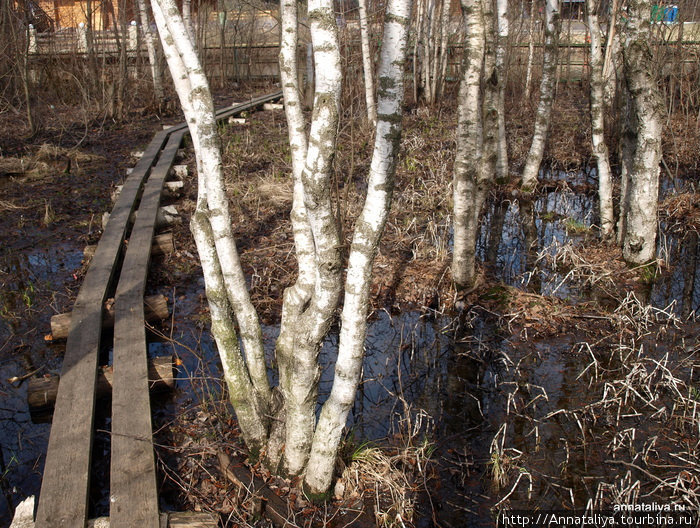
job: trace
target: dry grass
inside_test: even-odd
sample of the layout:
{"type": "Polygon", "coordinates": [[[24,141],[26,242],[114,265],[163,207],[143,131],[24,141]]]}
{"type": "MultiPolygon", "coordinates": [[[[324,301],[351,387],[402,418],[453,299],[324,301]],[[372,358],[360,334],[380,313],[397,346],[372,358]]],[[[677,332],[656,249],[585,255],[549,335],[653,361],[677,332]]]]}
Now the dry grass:
{"type": "Polygon", "coordinates": [[[532,507],[532,495],[542,507],[602,510],[616,505],[657,502],[697,509],[700,505],[700,447],[697,438],[700,428],[700,392],[696,387],[699,366],[695,357],[696,344],[689,348],[677,326],[678,320],[670,309],[662,310],[645,305],[630,293],[611,318],[619,331],[597,341],[575,343],[570,353],[581,367],[575,379],[566,377],[566,393],[578,395],[572,399],[532,382],[533,366],[547,359],[533,346],[527,354],[515,347],[504,364],[498,389],[505,394],[504,409],[507,420],[495,435],[491,447],[490,475],[496,484],[496,508],[532,507]],[[559,440],[542,451],[541,435],[550,438],[554,430],[559,440]],[[516,433],[517,428],[524,428],[525,432],[516,433]]]}
{"type": "Polygon", "coordinates": [[[351,461],[344,469],[335,486],[335,498],[344,502],[371,499],[374,504],[374,510],[377,526],[389,528],[413,526],[416,519],[416,503],[420,490],[425,488],[432,474],[432,455],[435,447],[428,440],[426,429],[432,429],[432,419],[422,410],[414,415],[408,406],[399,426],[400,434],[394,435],[394,445],[381,447],[363,444],[352,453],[351,461]]]}

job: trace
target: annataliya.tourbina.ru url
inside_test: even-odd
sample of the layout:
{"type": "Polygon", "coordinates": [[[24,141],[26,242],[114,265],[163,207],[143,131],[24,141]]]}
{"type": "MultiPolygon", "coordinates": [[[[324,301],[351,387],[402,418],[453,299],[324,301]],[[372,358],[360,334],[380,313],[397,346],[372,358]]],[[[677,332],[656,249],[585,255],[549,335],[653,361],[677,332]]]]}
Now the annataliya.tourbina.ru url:
{"type": "Polygon", "coordinates": [[[631,507],[619,506],[614,509],[598,511],[541,511],[515,510],[501,512],[498,516],[498,526],[503,528],[510,527],[544,528],[561,527],[578,527],[605,528],[613,526],[620,527],[657,528],[671,527],[686,528],[700,528],[700,516],[698,511],[684,509],[682,505],[662,506],[658,505],[635,505],[631,507]]]}

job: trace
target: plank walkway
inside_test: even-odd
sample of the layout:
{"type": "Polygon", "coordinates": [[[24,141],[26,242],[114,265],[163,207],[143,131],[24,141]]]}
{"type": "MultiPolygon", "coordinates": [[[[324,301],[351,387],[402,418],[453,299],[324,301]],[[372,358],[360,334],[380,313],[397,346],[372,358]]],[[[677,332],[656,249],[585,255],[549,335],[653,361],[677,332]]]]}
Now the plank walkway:
{"type": "MultiPolygon", "coordinates": [[[[110,526],[115,527],[160,528],[147,375],[147,347],[143,313],[143,300],[152,238],[162,187],[188,126],[182,123],[156,134],[124,185],[110,216],[75,302],[56,402],[36,518],[36,528],[83,528],[87,524],[97,375],[102,331],[103,306],[111,285],[116,283],[114,346],[114,382],[112,400],[112,452],[110,494],[110,526]],[[140,198],[139,211],[119,275],[119,263],[130,218],[140,198]]],[[[280,98],[281,91],[217,111],[217,119],[223,119],[280,98]]]]}

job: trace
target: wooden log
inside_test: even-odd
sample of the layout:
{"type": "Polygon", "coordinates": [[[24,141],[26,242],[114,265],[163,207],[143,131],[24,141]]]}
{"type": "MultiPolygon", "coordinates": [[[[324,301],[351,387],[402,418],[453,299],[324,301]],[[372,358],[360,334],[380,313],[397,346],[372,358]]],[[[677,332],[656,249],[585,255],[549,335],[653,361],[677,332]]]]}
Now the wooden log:
{"type": "Polygon", "coordinates": [[[174,165],[172,168],[172,173],[175,177],[179,178],[183,178],[187,177],[188,173],[188,166],[186,165],[174,165]]]}
{"type": "MultiPolygon", "coordinates": [[[[53,411],[61,376],[53,375],[46,377],[35,377],[28,379],[27,398],[29,410],[32,416],[49,413],[53,411]]],[[[158,357],[148,362],[148,372],[149,388],[152,393],[162,392],[174,389],[175,383],[173,358],[169,357],[158,357]]],[[[96,394],[97,398],[109,397],[112,393],[113,379],[113,367],[109,366],[99,367],[96,388],[96,394]]]]}
{"type": "MultiPolygon", "coordinates": [[[[163,229],[173,225],[182,223],[182,220],[177,209],[174,205],[159,207],[156,223],[156,229],[163,229]]],[[[102,218],[102,223],[103,229],[106,229],[110,217],[110,213],[104,212],[102,218]]],[[[134,223],[137,216],[137,211],[135,211],[130,218],[130,222],[134,223]]]]}
{"type": "MultiPolygon", "coordinates": [[[[177,198],[181,196],[184,186],[184,182],[179,180],[175,180],[173,181],[165,182],[163,189],[163,196],[169,198],[177,198]]],[[[123,185],[118,185],[111,191],[111,198],[112,202],[116,202],[123,187],[123,185]]]]}
{"type": "MultiPolygon", "coordinates": [[[[151,256],[169,255],[174,251],[174,241],[172,233],[164,233],[154,237],[151,249],[151,256]]],[[[94,254],[97,247],[96,245],[89,245],[85,247],[83,252],[85,259],[90,259],[94,254]]]]}
{"type": "Polygon", "coordinates": [[[217,528],[219,519],[217,515],[206,512],[171,512],[167,514],[167,526],[170,528],[217,528]]]}
{"type": "Polygon", "coordinates": [[[179,198],[182,194],[184,187],[184,182],[179,180],[165,182],[163,189],[163,196],[167,198],[179,198]]]}
{"type": "Polygon", "coordinates": [[[263,106],[263,110],[267,111],[274,110],[281,110],[285,109],[283,104],[275,103],[265,103],[263,106]]]}
{"type": "MultiPolygon", "coordinates": [[[[169,512],[160,514],[160,523],[163,528],[217,528],[219,525],[219,520],[217,515],[207,512],[169,512]]],[[[34,528],[35,524],[33,520],[34,500],[34,496],[31,496],[18,506],[16,513],[10,528],[34,528]]],[[[110,520],[108,516],[87,520],[87,528],[110,528],[110,520]]]]}
{"type": "MultiPolygon", "coordinates": [[[[160,294],[152,296],[149,296],[144,299],[145,315],[147,321],[154,322],[166,319],[169,315],[166,297],[160,294]]],[[[65,339],[68,335],[72,318],[72,312],[54,315],[51,319],[51,331],[53,340],[65,339]]],[[[114,324],[114,299],[108,299],[104,304],[103,328],[113,328],[114,324]]]]}

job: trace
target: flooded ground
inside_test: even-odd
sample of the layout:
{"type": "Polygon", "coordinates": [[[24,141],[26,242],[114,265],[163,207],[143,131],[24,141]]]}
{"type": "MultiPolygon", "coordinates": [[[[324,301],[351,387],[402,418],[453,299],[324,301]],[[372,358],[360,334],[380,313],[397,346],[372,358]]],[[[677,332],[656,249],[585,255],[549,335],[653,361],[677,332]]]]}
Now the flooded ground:
{"type": "MultiPolygon", "coordinates": [[[[494,512],[504,508],[586,509],[621,502],[671,501],[698,507],[693,489],[700,481],[700,467],[693,438],[699,433],[697,339],[700,329],[691,316],[700,305],[697,237],[664,220],[657,247],[663,262],[640,287],[639,280],[629,290],[583,248],[595,237],[596,173],[543,173],[543,192],[529,203],[503,193],[489,203],[479,242],[479,254],[487,273],[487,285],[468,299],[462,312],[447,311],[424,295],[422,307],[397,309],[398,303],[374,311],[367,338],[364,379],[349,422],[349,444],[391,446],[404,439],[429,444],[432,462],[414,496],[417,526],[493,526],[494,512]]],[[[50,315],[67,310],[81,280],[82,247],[97,238],[96,218],[109,207],[107,188],[119,179],[129,161],[125,153],[116,165],[93,159],[94,167],[64,176],[56,168],[50,179],[54,195],[42,192],[47,179],[0,180],[3,238],[0,256],[0,470],[0,526],[9,525],[11,506],[38,492],[50,425],[32,423],[26,407],[26,384],[10,378],[60,372],[63,345],[46,341],[50,315]]],[[[164,509],[201,504],[213,493],[211,479],[183,483],[180,468],[202,464],[208,471],[211,455],[186,430],[204,422],[213,436],[224,438],[233,427],[230,418],[216,413],[222,397],[220,364],[210,337],[201,277],[185,226],[176,227],[177,253],[155,261],[148,291],[168,294],[172,315],[150,347],[152,356],[175,355],[181,363],[176,394],[156,400],[154,413],[164,509]]],[[[424,256],[438,262],[431,269],[444,270],[444,251],[450,245],[446,218],[427,218],[434,236],[396,246],[403,267],[424,256]]],[[[321,395],[329,392],[338,335],[333,331],[322,348],[321,395]]],[[[97,489],[91,502],[94,515],[106,513],[106,489],[97,489]]],[[[267,323],[263,331],[271,364],[278,327],[267,323]]],[[[288,254],[291,243],[276,223],[270,240],[288,254]]],[[[96,454],[106,450],[109,424],[107,417],[100,421],[96,454]]],[[[251,284],[267,284],[265,270],[251,265],[251,284]]],[[[686,190],[683,181],[664,184],[667,194],[686,190]]],[[[259,209],[258,230],[275,219],[259,209]]],[[[396,221],[391,229],[411,234],[413,226],[396,221]]],[[[109,478],[103,470],[93,476],[97,487],[109,478]]],[[[430,204],[430,214],[445,213],[443,203],[430,204]]],[[[244,235],[242,243],[247,252],[256,250],[244,235]]],[[[269,283],[268,296],[284,284],[269,283]]]]}

